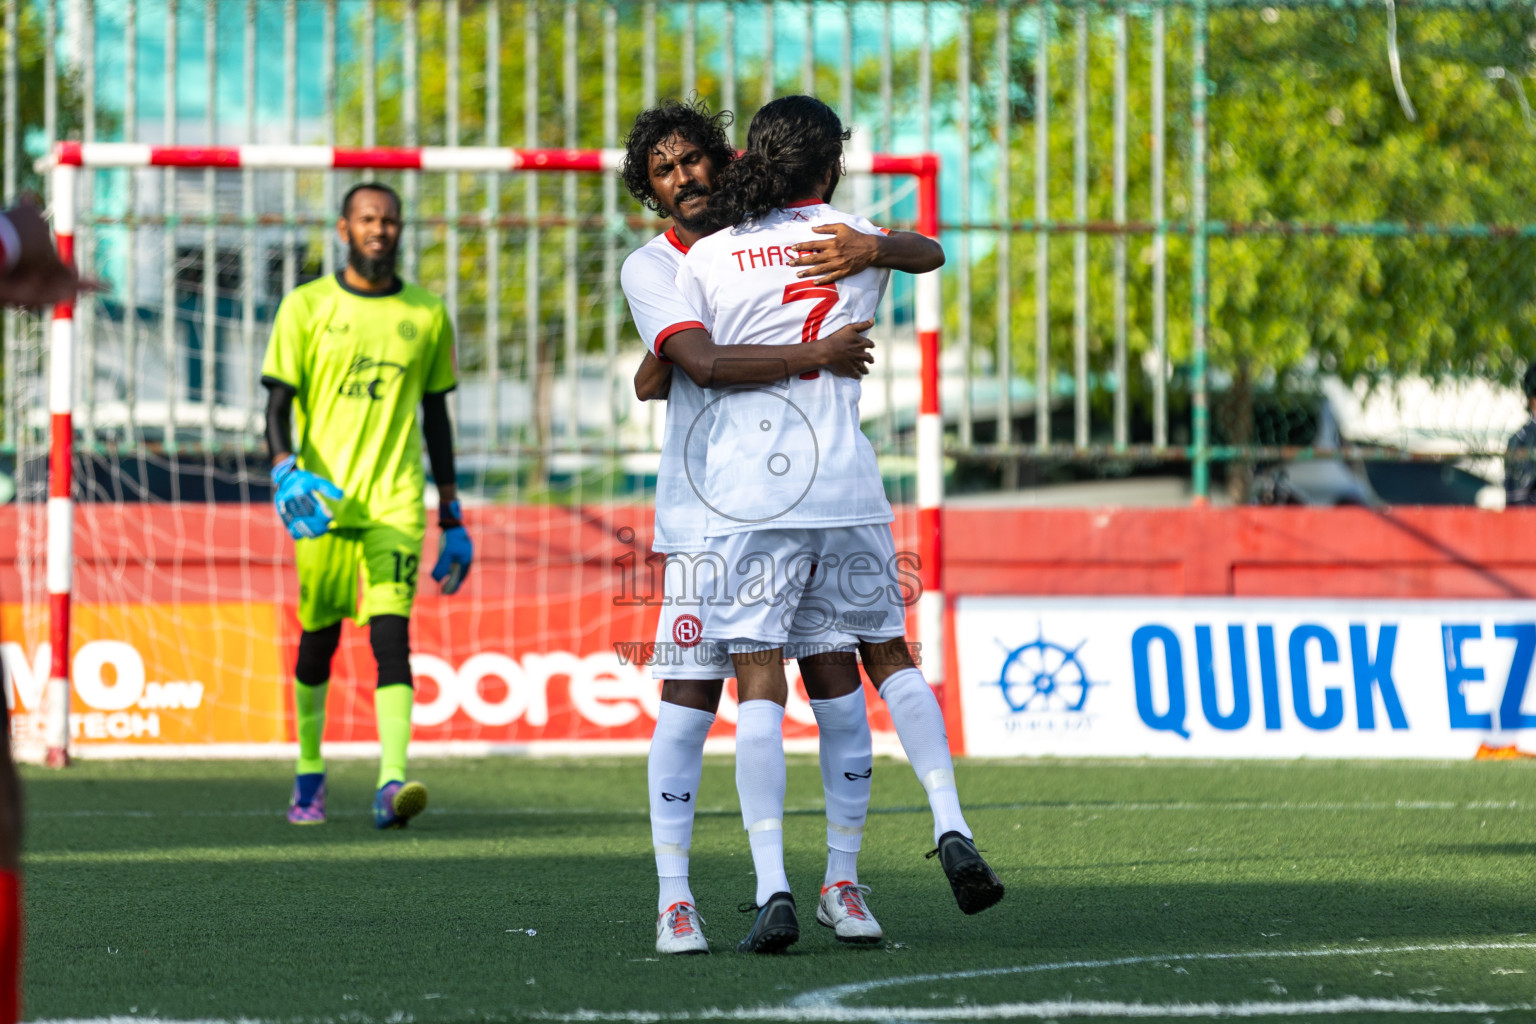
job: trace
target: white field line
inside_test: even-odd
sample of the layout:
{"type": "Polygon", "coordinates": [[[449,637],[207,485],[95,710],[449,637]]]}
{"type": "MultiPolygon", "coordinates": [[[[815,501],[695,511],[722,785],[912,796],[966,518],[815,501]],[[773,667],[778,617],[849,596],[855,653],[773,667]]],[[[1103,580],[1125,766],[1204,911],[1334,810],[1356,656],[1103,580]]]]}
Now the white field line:
{"type": "Polygon", "coordinates": [[[849,983],[806,992],[790,1000],[787,1005],[799,1008],[836,1007],[842,1000],[881,989],[940,981],[951,981],[1009,975],[1041,973],[1066,970],[1099,969],[1155,963],[1198,962],[1275,959],[1305,959],[1347,956],[1388,956],[1421,953],[1508,950],[1536,951],[1536,942],[1501,942],[1479,943],[1456,942],[1452,943],[1393,946],[1327,947],[1309,950],[1265,950],[1217,953],[1186,953],[1127,957],[1111,959],[1070,961],[906,976],[849,983]]]}
{"type": "MultiPolygon", "coordinates": [[[[1536,1009],[1536,1004],[1436,1003],[1399,999],[1345,997],[1331,1000],[1150,1004],[1095,1000],[1061,1000],[972,1006],[934,1007],[846,1007],[794,1008],[786,1006],[724,1009],[712,1008],[689,1012],[620,1011],[616,1012],[580,1011],[563,1014],[528,1014],[519,1019],[576,1024],[665,1024],[695,1021],[768,1022],[781,1021],[799,1024],[858,1022],[1105,1019],[1226,1019],[1339,1016],[1369,1013],[1422,1015],[1527,1013],[1536,1009]]],[[[34,1022],[38,1024],[261,1024],[244,1018],[232,1022],[208,1019],[181,1021],[150,1017],[117,1016],[98,1018],[70,1018],[34,1022]]]]}
{"type": "MultiPolygon", "coordinates": [[[[1398,998],[1341,997],[1327,1000],[1214,1002],[1156,1004],[1101,1000],[1053,1000],[939,1007],[844,1006],[838,1000],[882,988],[993,976],[1159,963],[1318,958],[1340,956],[1387,956],[1420,953],[1510,950],[1536,951],[1536,942],[1454,943],[1210,953],[1185,953],[1097,960],[1077,960],[968,971],[903,976],[813,990],[777,1006],[718,1008],[674,1012],[578,1010],[566,1013],[509,1013],[506,1018],[490,1013],[484,1019],[522,1019],[574,1024],[665,1024],[694,1021],[783,1021],[795,1024],[825,1022],[863,1022],[1080,1019],[1218,1019],[1339,1016],[1365,1014],[1444,1015],[1536,1013],[1536,1004],[1440,1003],[1398,998]]],[[[174,1020],[151,1016],[45,1019],[34,1024],[264,1024],[252,1018],[174,1020]]],[[[398,1012],[383,1023],[405,1024],[414,1018],[398,1012]]],[[[303,1018],[286,1018],[281,1024],[306,1024],[303,1018]]],[[[369,1024],[369,1019],[358,1015],[356,1024],[369,1024]]]]}
{"type": "Polygon", "coordinates": [[[1499,1005],[1482,1003],[1440,1004],[1412,1000],[1347,997],[1332,1000],[1153,1004],[1092,1000],[1064,1000],[953,1007],[834,1007],[812,1008],[771,1007],[704,1010],[671,1014],[635,1011],[608,1013],[583,1011],[532,1018],[564,1024],[660,1024],[685,1021],[888,1022],[919,1020],[933,1021],[1107,1019],[1223,1019],[1336,1016],[1366,1013],[1435,1014],[1500,1014],[1532,1011],[1536,1004],[1499,1005]]]}
{"type": "MultiPolygon", "coordinates": [[[[1408,801],[1374,802],[1050,802],[1046,801],[970,805],[969,811],[1131,812],[1135,813],[1220,811],[1235,812],[1335,812],[1528,810],[1520,801],[1408,801]]],[[[28,813],[29,819],[107,818],[223,818],[262,817],[285,813],[285,807],[262,809],[159,811],[124,809],[97,809],[62,811],[35,810],[28,813]]],[[[588,815],[649,816],[646,808],[578,808],[512,807],[428,809],[427,816],[549,816],[588,815]]],[[[928,806],[870,807],[868,814],[929,813],[928,806]]],[[[786,807],[785,815],[821,815],[823,807],[786,807]]],[[[736,807],[698,807],[699,814],[737,814],[736,807]]],[[[327,816],[370,816],[372,811],[329,811],[327,816]]]]}

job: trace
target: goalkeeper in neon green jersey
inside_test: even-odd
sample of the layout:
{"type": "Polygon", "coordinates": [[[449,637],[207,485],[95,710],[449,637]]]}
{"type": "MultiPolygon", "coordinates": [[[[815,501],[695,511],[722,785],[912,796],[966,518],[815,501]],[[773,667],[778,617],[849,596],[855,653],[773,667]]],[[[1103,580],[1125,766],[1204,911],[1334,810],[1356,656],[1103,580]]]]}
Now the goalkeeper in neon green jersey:
{"type": "Polygon", "coordinates": [[[337,233],[349,248],[346,268],[293,290],[280,305],[261,374],[269,393],[267,424],[277,511],[295,540],[301,634],[295,672],[295,709],[300,752],[288,819],[298,825],[325,821],[325,779],[321,748],[328,681],[344,618],[368,626],[378,672],[375,706],[382,754],[373,817],[378,828],[402,827],[426,807],[426,788],[405,778],[413,696],[408,623],[416,592],[425,529],[423,435],[439,497],[440,547],[432,576],[449,595],[459,588],[473,559],[457,496],[447,393],[456,386],[452,327],[442,300],[394,273],[402,217],[399,197],[389,187],[369,182],[350,189],[343,202],[337,233]]]}

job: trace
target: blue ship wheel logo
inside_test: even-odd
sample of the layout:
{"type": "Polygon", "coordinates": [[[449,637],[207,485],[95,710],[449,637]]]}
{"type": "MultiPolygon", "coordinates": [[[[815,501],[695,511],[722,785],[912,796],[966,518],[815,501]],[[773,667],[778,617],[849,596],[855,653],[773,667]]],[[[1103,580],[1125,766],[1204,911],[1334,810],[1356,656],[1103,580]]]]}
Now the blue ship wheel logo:
{"type": "Polygon", "coordinates": [[[1082,712],[1091,688],[1102,683],[1091,680],[1078,655],[1088,640],[1068,648],[1045,639],[1041,630],[1034,641],[1011,649],[999,639],[999,644],[1007,653],[996,683],[1006,704],[1014,712],[1082,712]]]}

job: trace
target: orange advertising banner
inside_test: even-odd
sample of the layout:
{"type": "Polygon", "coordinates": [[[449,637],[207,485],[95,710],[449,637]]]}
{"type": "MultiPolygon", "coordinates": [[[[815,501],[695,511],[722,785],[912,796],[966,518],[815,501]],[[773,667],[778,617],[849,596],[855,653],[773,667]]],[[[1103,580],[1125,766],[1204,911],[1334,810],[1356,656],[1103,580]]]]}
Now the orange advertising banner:
{"type": "MultiPolygon", "coordinates": [[[[216,604],[75,604],[72,617],[71,686],[71,741],[85,747],[93,743],[174,744],[272,743],[287,739],[286,696],[277,684],[283,677],[279,622],[284,610],[271,604],[225,602],[216,604]]],[[[22,604],[0,604],[0,655],[4,659],[7,693],[13,712],[12,730],[20,743],[41,738],[43,701],[51,655],[45,622],[26,621],[22,604]]]]}

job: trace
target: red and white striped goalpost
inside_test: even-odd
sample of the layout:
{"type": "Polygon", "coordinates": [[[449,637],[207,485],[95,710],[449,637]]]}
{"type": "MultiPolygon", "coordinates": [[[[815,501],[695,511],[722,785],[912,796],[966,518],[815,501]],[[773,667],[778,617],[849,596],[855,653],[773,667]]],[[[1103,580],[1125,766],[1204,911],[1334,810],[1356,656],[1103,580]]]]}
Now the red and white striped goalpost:
{"type": "MultiPolygon", "coordinates": [[[[452,172],[614,172],[621,168],[625,152],[615,149],[589,150],[525,149],[490,147],[347,148],[323,146],[250,145],[226,147],[166,146],[132,143],[65,143],[58,144],[47,166],[51,174],[53,223],[61,259],[73,263],[76,214],[76,180],[79,169],[162,167],[285,170],[410,170],[452,172]]],[[[46,764],[62,768],[69,760],[69,669],[74,517],[72,500],[74,304],[66,301],[54,307],[49,348],[50,439],[46,574],[50,601],[50,673],[46,701],[46,764]]],[[[943,490],[942,424],[939,401],[939,352],[942,311],[939,271],[919,276],[915,298],[915,317],[920,358],[920,402],[916,428],[917,482],[917,549],[921,590],[917,604],[918,641],[922,644],[925,676],[942,693],[946,667],[940,537],[943,490]]],[[[847,154],[846,172],[916,177],[917,231],[937,240],[939,232],[939,157],[931,153],[904,155],[847,154]]]]}
{"type": "MultiPolygon", "coordinates": [[[[74,514],[72,501],[74,302],[68,299],[54,306],[49,343],[49,380],[50,441],[46,552],[46,581],[49,597],[50,670],[45,699],[46,715],[46,765],[60,769],[68,764],[69,714],[70,608],[73,581],[73,542],[74,514]]],[[[52,170],[53,222],[59,256],[66,264],[74,265],[75,201],[76,167],[61,160],[52,170]]]]}

